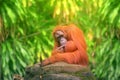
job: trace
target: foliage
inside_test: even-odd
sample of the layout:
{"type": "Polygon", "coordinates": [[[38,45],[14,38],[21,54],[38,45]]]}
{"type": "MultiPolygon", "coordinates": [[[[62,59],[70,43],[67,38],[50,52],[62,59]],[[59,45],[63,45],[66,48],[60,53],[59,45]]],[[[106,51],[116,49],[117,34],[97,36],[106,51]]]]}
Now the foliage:
{"type": "Polygon", "coordinates": [[[120,62],[119,64],[120,59],[118,58],[120,53],[119,48],[120,50],[119,43],[120,45],[119,39],[120,41],[120,22],[119,24],[120,18],[120,14],[119,16],[120,8],[120,3],[116,2],[118,1],[111,0],[107,0],[103,2],[103,5],[100,10],[100,17],[102,16],[101,20],[100,18],[98,23],[99,27],[99,33],[97,32],[99,34],[98,38],[100,42],[99,43],[98,45],[96,42],[96,52],[95,50],[96,56],[96,65],[97,65],[95,69],[94,70],[95,73],[100,80],[102,79],[103,80],[118,80],[120,78],[120,74],[118,70],[119,70],[120,62]]]}
{"type": "Polygon", "coordinates": [[[76,4],[81,2],[78,0],[58,0],[60,1],[55,0],[51,0],[51,5],[54,9],[53,16],[54,17],[58,19],[59,23],[64,22],[66,23],[70,21],[71,19],[72,21],[72,19],[76,14],[77,11],[78,13],[79,9],[78,4],[76,4]]]}
{"type": "Polygon", "coordinates": [[[12,80],[12,75],[17,74],[24,75],[24,68],[27,66],[41,61],[41,55],[44,60],[44,58],[49,56],[53,45],[52,30],[56,25],[61,24],[65,24],[74,23],[76,24],[84,31],[86,40],[88,45],[88,52],[90,63],[92,70],[98,79],[103,80],[118,80],[120,77],[119,67],[120,65],[119,53],[120,53],[119,49],[120,32],[120,5],[119,0],[8,0],[10,1],[4,0],[0,0],[0,61],[1,66],[0,71],[2,70],[1,74],[2,78],[2,80],[12,80]]]}
{"type": "Polygon", "coordinates": [[[9,2],[6,0],[0,2],[1,3],[0,8],[0,18],[1,20],[0,25],[1,23],[0,28],[0,54],[2,63],[1,68],[2,72],[1,77],[2,80],[12,80],[13,73],[14,74],[18,74],[17,73],[22,75],[24,72],[24,67],[25,67],[29,64],[33,63],[33,57],[32,57],[33,55],[31,51],[27,49],[29,48],[25,41],[25,39],[23,40],[19,39],[22,37],[20,36],[24,36],[26,35],[24,26],[28,26],[26,22],[24,22],[27,18],[26,14],[27,14],[24,7],[22,3],[22,1],[18,0],[10,0],[9,2]]]}
{"type": "MultiPolygon", "coordinates": [[[[27,66],[40,61],[40,56],[41,52],[44,59],[44,56],[48,56],[50,53],[51,46],[53,45],[52,43],[51,36],[44,37],[48,34],[52,34],[50,33],[52,29],[52,27],[48,24],[53,24],[55,23],[54,20],[49,19],[49,21],[46,20],[46,15],[44,16],[40,16],[46,13],[47,12],[43,10],[41,13],[37,11],[39,11],[39,7],[38,3],[41,4],[41,1],[36,1],[20,0],[10,0],[9,2],[6,0],[5,1],[1,1],[0,13],[0,55],[2,63],[0,71],[0,74],[2,71],[1,78],[3,80],[12,80],[12,78],[14,74],[18,74],[23,75],[24,73],[24,68],[27,66]],[[50,40],[51,40],[51,42],[47,42],[50,40]],[[46,27],[48,28],[43,28],[46,27]]],[[[41,7],[40,9],[42,9],[41,7]]]]}

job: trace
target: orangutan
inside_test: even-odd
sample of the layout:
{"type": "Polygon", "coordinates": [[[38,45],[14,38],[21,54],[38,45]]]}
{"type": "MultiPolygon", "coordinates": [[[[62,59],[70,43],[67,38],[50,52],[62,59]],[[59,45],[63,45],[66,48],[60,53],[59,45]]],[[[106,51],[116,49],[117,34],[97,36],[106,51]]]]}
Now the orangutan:
{"type": "Polygon", "coordinates": [[[66,62],[70,64],[77,64],[86,66],[88,65],[88,61],[87,50],[86,51],[87,47],[86,44],[82,30],[79,29],[76,25],[72,24],[70,25],[60,26],[56,26],[54,30],[53,31],[53,35],[55,43],[54,44],[54,48],[53,48],[51,56],[43,61],[42,64],[43,66],[57,62],[66,62]]]}

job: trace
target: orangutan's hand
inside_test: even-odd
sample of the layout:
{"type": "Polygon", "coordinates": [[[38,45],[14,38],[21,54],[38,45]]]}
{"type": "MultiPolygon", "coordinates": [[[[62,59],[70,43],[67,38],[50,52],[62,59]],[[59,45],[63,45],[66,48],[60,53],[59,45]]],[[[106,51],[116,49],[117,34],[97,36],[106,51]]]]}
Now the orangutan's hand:
{"type": "Polygon", "coordinates": [[[50,63],[49,59],[46,59],[42,61],[42,66],[46,66],[46,65],[50,64],[50,63]]]}
{"type": "Polygon", "coordinates": [[[58,53],[60,53],[64,52],[64,49],[65,45],[63,45],[61,46],[56,49],[58,53]]]}

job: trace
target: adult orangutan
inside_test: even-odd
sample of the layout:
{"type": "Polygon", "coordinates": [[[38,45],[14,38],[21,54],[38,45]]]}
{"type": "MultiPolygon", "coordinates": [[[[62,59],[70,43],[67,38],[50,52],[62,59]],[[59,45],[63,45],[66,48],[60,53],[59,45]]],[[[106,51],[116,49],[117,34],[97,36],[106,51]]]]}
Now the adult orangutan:
{"type": "Polygon", "coordinates": [[[57,26],[53,31],[53,36],[55,41],[54,46],[51,57],[48,58],[43,61],[42,64],[43,66],[57,62],[64,61],[62,62],[66,62],[72,64],[78,64],[86,66],[88,65],[88,58],[86,50],[87,49],[86,42],[85,42],[83,33],[76,25],[72,24],[71,25],[63,26],[57,26]]]}

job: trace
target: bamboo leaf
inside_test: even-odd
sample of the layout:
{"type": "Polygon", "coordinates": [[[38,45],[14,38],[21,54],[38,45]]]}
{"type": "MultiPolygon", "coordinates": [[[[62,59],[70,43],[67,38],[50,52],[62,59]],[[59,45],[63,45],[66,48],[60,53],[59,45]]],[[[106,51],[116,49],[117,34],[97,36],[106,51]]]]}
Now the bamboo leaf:
{"type": "Polygon", "coordinates": [[[19,27],[18,29],[21,34],[24,35],[24,33],[23,29],[19,27]]]}
{"type": "Polygon", "coordinates": [[[18,56],[16,56],[18,60],[23,67],[26,67],[26,65],[24,61],[22,61],[22,59],[18,56]]]}
{"type": "Polygon", "coordinates": [[[8,15],[10,18],[12,23],[15,23],[16,16],[15,15],[11,9],[5,4],[4,5],[4,6],[8,15]]]}

